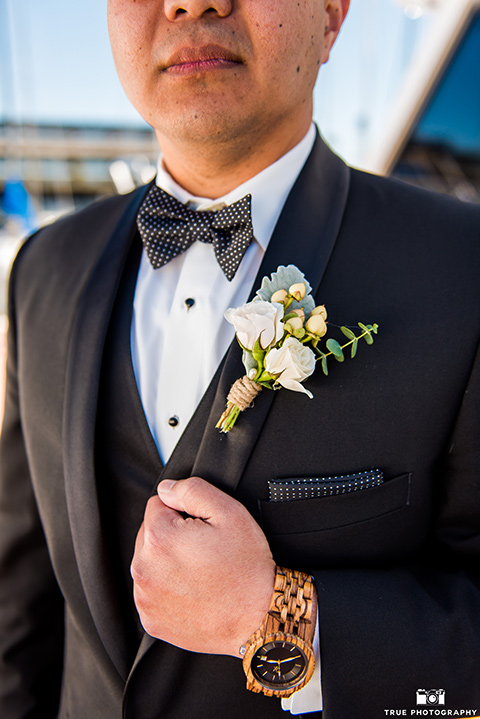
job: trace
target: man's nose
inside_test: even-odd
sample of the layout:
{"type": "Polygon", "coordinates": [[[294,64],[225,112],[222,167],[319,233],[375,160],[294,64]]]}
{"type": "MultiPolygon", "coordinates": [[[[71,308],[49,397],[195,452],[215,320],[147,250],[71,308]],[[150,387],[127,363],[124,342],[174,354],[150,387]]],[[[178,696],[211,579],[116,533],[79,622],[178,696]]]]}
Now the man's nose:
{"type": "Polygon", "coordinates": [[[220,17],[227,17],[232,11],[233,0],[164,0],[165,15],[169,21],[174,21],[184,15],[197,19],[207,13],[216,14],[220,17]]]}

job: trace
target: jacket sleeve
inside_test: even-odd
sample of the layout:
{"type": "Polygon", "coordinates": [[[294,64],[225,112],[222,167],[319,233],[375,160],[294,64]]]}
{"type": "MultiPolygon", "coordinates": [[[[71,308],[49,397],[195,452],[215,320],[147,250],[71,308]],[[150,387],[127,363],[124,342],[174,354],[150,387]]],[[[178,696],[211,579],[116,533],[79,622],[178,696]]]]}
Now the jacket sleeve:
{"type": "Polygon", "coordinates": [[[4,719],[52,719],[57,716],[62,668],[63,640],[63,601],[53,573],[29,473],[28,455],[22,435],[22,420],[19,405],[19,389],[17,379],[17,362],[14,295],[15,275],[13,270],[10,283],[8,349],[4,419],[0,447],[0,716],[4,719]]]}
{"type": "Polygon", "coordinates": [[[376,568],[329,569],[314,571],[319,601],[320,635],[323,700],[327,716],[357,718],[385,716],[386,710],[407,710],[407,716],[426,710],[424,690],[433,690],[433,709],[467,710],[474,713],[450,715],[467,716],[480,715],[480,357],[478,353],[447,450],[437,468],[437,502],[431,528],[425,526],[426,548],[414,564],[376,568]],[[417,693],[422,695],[417,707],[417,693]]]}

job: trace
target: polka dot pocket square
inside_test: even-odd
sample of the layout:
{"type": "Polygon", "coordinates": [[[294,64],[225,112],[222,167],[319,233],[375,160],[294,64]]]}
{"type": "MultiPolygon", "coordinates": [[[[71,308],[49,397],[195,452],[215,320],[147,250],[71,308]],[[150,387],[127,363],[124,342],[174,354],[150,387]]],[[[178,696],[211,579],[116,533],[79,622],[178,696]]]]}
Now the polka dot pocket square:
{"type": "Polygon", "coordinates": [[[331,496],[360,491],[381,485],[383,481],[383,472],[377,469],[348,474],[335,476],[300,478],[293,478],[268,481],[269,502],[284,502],[331,496]]]}

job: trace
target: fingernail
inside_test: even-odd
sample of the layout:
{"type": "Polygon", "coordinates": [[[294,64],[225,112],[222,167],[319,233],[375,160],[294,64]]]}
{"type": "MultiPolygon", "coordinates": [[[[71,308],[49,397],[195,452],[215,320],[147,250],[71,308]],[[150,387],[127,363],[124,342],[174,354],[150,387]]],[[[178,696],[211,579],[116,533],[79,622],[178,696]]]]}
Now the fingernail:
{"type": "Polygon", "coordinates": [[[176,480],[166,479],[159,483],[157,490],[158,493],[163,492],[167,492],[171,490],[172,488],[176,483],[176,480]]]}

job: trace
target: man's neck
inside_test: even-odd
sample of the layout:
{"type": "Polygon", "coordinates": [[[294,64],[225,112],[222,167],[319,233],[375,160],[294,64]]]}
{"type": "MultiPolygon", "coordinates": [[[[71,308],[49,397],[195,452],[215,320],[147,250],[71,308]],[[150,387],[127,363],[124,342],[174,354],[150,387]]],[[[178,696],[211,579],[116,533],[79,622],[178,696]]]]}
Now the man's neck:
{"type": "Polygon", "coordinates": [[[178,184],[193,195],[216,199],[227,194],[274,163],[299,143],[309,130],[311,119],[303,126],[294,128],[286,134],[279,136],[272,132],[269,137],[262,140],[252,139],[248,141],[243,137],[225,142],[179,142],[173,141],[157,132],[157,137],[162,151],[164,166],[178,184]]]}

